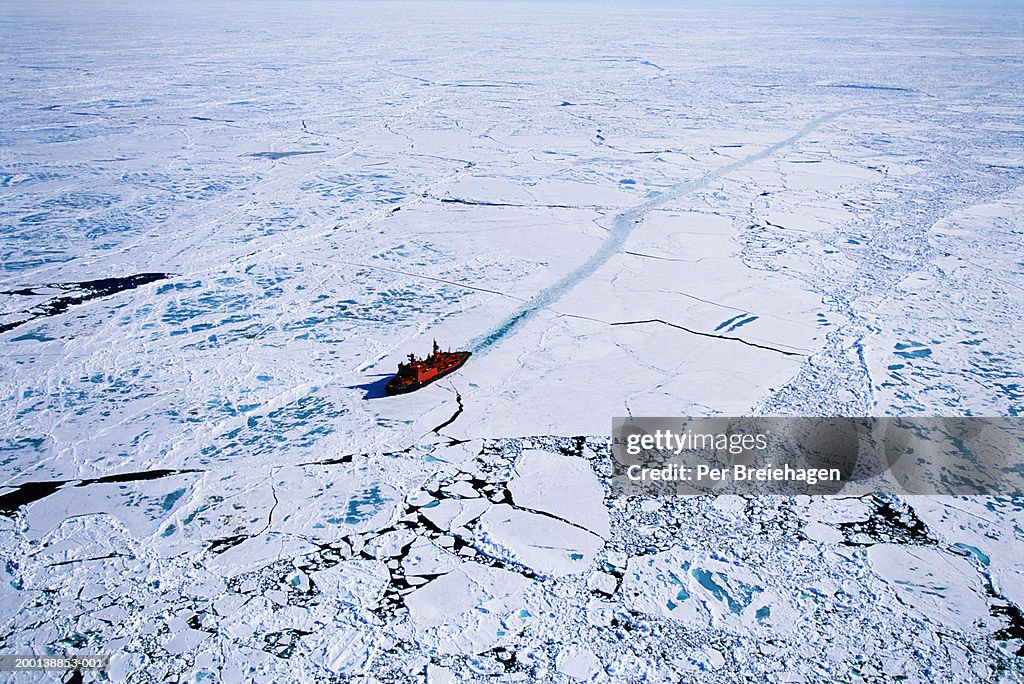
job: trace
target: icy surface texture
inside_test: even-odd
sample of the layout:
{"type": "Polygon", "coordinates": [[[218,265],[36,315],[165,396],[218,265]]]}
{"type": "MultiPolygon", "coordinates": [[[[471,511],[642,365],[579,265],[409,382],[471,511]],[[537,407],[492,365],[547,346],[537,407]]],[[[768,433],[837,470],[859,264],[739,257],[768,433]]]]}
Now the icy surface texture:
{"type": "Polygon", "coordinates": [[[0,555],[0,651],[115,653],[111,681],[652,681],[1021,681],[1024,503],[1010,499],[610,499],[607,436],[612,415],[1020,415],[1024,402],[1020,315],[1024,307],[1024,77],[1020,9],[877,11],[594,7],[577,4],[281,4],[4,4],[0,20],[3,126],[0,130],[0,555]],[[431,339],[475,353],[460,371],[414,394],[383,399],[383,384],[407,353],[428,351],[431,339]]]}

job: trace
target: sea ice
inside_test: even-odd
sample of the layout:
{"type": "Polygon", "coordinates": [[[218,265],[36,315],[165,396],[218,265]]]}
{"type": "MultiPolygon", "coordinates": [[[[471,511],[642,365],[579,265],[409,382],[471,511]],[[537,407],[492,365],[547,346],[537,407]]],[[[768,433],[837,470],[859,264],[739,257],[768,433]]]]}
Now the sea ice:
{"type": "Polygon", "coordinates": [[[735,681],[824,681],[839,676],[876,681],[1019,681],[1022,677],[1022,510],[1017,497],[611,497],[608,434],[613,415],[1021,415],[1021,309],[1024,86],[1017,8],[798,8],[476,3],[180,4],[114,5],[90,2],[6,4],[0,29],[4,73],[0,219],[0,650],[12,653],[113,652],[110,681],[735,681]],[[475,352],[462,369],[412,394],[385,398],[383,385],[407,354],[428,351],[431,341],[475,352]]]}

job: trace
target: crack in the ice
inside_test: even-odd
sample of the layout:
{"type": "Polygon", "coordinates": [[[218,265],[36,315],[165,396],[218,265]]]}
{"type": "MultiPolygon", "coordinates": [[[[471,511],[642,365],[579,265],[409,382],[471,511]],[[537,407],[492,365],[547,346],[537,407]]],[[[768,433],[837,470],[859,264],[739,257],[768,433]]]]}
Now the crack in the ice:
{"type": "Polygon", "coordinates": [[[12,515],[21,507],[50,496],[67,485],[82,487],[98,484],[120,483],[153,480],[176,475],[205,472],[197,469],[154,469],[154,470],[129,473],[77,480],[39,481],[27,482],[20,485],[13,486],[13,491],[0,495],[0,515],[12,515]]]}
{"type": "Polygon", "coordinates": [[[531,203],[529,204],[523,203],[498,202],[479,200],[471,200],[456,198],[445,197],[438,200],[443,203],[456,204],[471,206],[496,207],[529,208],[568,209],[594,208],[587,206],[555,204],[531,203]]]}
{"type": "Polygon", "coordinates": [[[106,555],[58,561],[48,564],[48,567],[55,567],[68,565],[78,563],[88,562],[123,557],[123,554],[115,553],[113,552],[106,555]]]}
{"type": "Polygon", "coordinates": [[[784,350],[779,348],[760,344],[737,337],[716,334],[695,330],[657,318],[632,321],[613,322],[609,324],[615,326],[646,324],[649,323],[658,323],[700,336],[739,342],[745,345],[770,351],[789,356],[796,356],[803,357],[807,354],[797,352],[784,350]]]}
{"type": "Polygon", "coordinates": [[[308,151],[266,151],[249,153],[241,156],[258,158],[262,158],[274,161],[290,157],[297,156],[319,154],[323,154],[326,150],[312,150],[308,151]]]}
{"type": "Polygon", "coordinates": [[[441,430],[451,424],[460,416],[464,409],[464,406],[462,402],[461,394],[456,391],[456,395],[457,409],[449,419],[432,429],[432,433],[439,434],[441,430]]]}
{"type": "MultiPolygon", "coordinates": [[[[604,539],[602,535],[599,534],[595,531],[577,523],[571,521],[555,514],[540,510],[526,507],[519,504],[516,504],[513,498],[510,507],[533,514],[543,516],[558,521],[582,531],[593,535],[599,538],[604,539]]],[[[563,548],[561,547],[551,547],[554,548],[563,548]]]]}
{"type": "Polygon", "coordinates": [[[273,503],[268,513],[267,521],[264,527],[260,532],[252,536],[258,536],[266,532],[271,526],[274,513],[279,503],[276,487],[273,481],[271,479],[271,491],[273,499],[273,503]]]}
{"type": "Polygon", "coordinates": [[[687,259],[668,257],[647,254],[631,251],[625,251],[622,253],[626,254],[641,257],[675,262],[697,263],[703,260],[703,256],[697,259],[687,259]]]}
{"type": "Polygon", "coordinates": [[[324,466],[337,465],[351,463],[354,457],[352,454],[348,454],[338,457],[315,461],[303,462],[295,464],[297,467],[320,466],[324,466]]]}

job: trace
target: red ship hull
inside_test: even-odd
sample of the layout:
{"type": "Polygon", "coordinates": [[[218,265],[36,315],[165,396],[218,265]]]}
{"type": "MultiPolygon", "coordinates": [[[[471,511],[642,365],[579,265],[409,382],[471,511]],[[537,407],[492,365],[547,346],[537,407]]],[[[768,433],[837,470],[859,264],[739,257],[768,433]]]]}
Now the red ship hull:
{"type": "Polygon", "coordinates": [[[471,355],[469,351],[441,352],[435,344],[434,353],[422,360],[418,360],[411,356],[408,364],[399,364],[399,373],[385,384],[385,392],[389,395],[403,394],[417,390],[444,376],[453,372],[462,366],[471,355]]]}

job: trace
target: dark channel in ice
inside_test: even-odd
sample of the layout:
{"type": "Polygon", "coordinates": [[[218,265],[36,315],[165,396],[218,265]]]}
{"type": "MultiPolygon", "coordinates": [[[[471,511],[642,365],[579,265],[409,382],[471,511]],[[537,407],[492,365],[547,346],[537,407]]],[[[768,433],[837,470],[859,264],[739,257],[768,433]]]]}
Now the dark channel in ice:
{"type": "Polygon", "coordinates": [[[0,324],[0,333],[7,332],[36,319],[54,316],[65,312],[72,307],[97,299],[114,295],[124,291],[135,289],[144,285],[169,278],[172,274],[160,273],[141,273],[123,277],[100,278],[96,280],[39,286],[3,291],[0,294],[12,296],[39,296],[47,294],[43,290],[52,289],[58,290],[63,293],[21,312],[25,317],[17,320],[0,324]]]}

